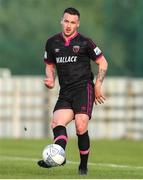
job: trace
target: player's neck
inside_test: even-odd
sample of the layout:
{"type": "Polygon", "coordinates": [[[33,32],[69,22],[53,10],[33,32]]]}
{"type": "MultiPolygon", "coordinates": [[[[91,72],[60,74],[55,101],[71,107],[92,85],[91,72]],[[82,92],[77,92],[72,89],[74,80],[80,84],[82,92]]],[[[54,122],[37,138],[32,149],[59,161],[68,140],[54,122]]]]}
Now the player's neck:
{"type": "Polygon", "coordinates": [[[66,36],[62,31],[63,38],[67,41],[71,39],[72,39],[77,36],[78,32],[76,30],[72,35],[68,36],[66,36]]]}
{"type": "Polygon", "coordinates": [[[63,39],[65,40],[65,45],[68,46],[69,45],[71,40],[75,38],[78,34],[78,32],[76,31],[70,36],[64,36],[66,35],[62,32],[63,39]]]}

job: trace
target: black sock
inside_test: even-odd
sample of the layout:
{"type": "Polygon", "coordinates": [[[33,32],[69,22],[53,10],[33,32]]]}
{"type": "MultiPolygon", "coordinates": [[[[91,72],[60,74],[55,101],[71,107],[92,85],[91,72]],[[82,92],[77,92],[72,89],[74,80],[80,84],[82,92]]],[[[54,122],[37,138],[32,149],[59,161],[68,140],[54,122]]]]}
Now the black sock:
{"type": "Polygon", "coordinates": [[[78,138],[78,144],[80,155],[80,163],[79,168],[83,169],[87,169],[88,156],[89,154],[90,142],[88,132],[87,130],[84,134],[80,135],[77,134],[78,138]]]}
{"type": "Polygon", "coordinates": [[[66,128],[64,126],[60,125],[58,126],[57,126],[53,129],[54,139],[54,143],[60,145],[64,150],[66,148],[67,140],[67,135],[66,128]]]}

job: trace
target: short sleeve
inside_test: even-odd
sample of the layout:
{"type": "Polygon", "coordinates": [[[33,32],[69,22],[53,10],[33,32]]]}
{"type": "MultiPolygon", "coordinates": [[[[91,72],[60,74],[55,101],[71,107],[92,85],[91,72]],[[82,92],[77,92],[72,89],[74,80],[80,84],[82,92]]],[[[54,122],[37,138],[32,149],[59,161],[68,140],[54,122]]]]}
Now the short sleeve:
{"type": "Polygon", "coordinates": [[[102,51],[99,49],[100,48],[96,46],[96,45],[92,40],[88,39],[88,44],[87,42],[88,46],[88,52],[90,59],[92,59],[94,61],[100,56],[102,55],[102,51]]]}
{"type": "Polygon", "coordinates": [[[55,64],[54,58],[51,46],[53,45],[51,44],[50,40],[47,40],[45,47],[44,60],[45,63],[50,64],[55,64]]]}

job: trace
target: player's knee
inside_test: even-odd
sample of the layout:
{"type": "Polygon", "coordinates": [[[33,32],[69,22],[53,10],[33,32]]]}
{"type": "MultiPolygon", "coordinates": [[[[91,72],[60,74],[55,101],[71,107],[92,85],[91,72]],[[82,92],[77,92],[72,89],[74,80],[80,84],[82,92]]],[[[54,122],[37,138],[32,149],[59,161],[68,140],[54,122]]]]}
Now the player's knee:
{"type": "Polygon", "coordinates": [[[62,126],[66,126],[66,124],[60,121],[56,120],[53,119],[51,122],[51,128],[53,129],[57,126],[61,125],[62,126]]]}
{"type": "Polygon", "coordinates": [[[53,129],[57,126],[57,122],[53,120],[51,122],[51,128],[53,129]]]}
{"type": "Polygon", "coordinates": [[[76,115],[76,133],[82,135],[80,134],[84,134],[87,130],[88,124],[88,117],[87,117],[83,115],[76,115]]]}
{"type": "Polygon", "coordinates": [[[76,128],[76,133],[80,135],[84,134],[87,130],[87,126],[83,124],[79,124],[76,128]]]}

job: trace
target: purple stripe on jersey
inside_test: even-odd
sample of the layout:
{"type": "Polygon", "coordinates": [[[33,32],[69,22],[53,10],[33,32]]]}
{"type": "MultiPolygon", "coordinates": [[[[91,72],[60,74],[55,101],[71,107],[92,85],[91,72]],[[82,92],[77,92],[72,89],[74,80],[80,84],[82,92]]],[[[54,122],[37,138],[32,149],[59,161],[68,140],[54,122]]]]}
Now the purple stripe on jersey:
{"type": "Polygon", "coordinates": [[[66,141],[66,143],[68,139],[65,135],[62,135],[58,136],[58,137],[54,139],[54,143],[57,141],[62,139],[66,141]]]}
{"type": "Polygon", "coordinates": [[[93,94],[92,90],[92,86],[89,82],[87,85],[88,96],[88,100],[87,113],[90,117],[91,116],[92,106],[92,94],[93,96],[92,92],[93,94]]]}
{"type": "Polygon", "coordinates": [[[97,47],[95,43],[90,39],[88,39],[89,41],[93,46],[95,49],[97,47]]]}
{"type": "Polygon", "coordinates": [[[96,48],[97,47],[95,43],[89,38],[85,36],[80,34],[82,37],[83,37],[93,45],[93,48],[96,48]]]}
{"type": "Polygon", "coordinates": [[[88,102],[87,111],[88,116],[89,114],[89,99],[90,95],[89,86],[89,82],[87,86],[88,98],[88,102]]]}
{"type": "Polygon", "coordinates": [[[80,154],[84,155],[88,154],[90,150],[89,149],[87,150],[82,150],[78,151],[80,152],[80,154]]]}

